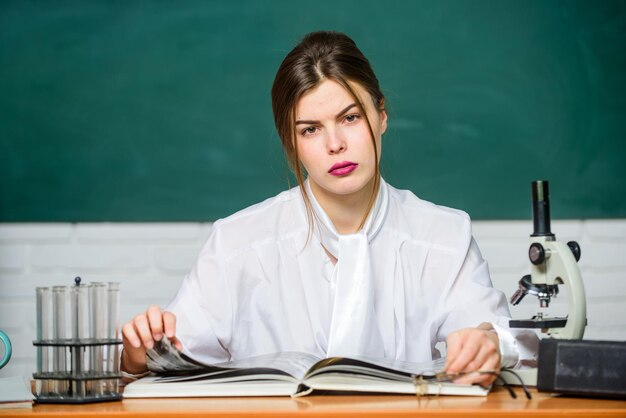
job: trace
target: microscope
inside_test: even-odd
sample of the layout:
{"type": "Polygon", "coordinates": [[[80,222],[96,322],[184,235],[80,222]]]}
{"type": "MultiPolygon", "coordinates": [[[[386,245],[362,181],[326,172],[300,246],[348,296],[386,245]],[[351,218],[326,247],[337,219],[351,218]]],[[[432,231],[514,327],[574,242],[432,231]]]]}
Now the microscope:
{"type": "MultiPolygon", "coordinates": [[[[540,308],[548,308],[551,300],[558,295],[560,285],[566,286],[568,290],[568,313],[566,317],[547,317],[541,311],[530,319],[520,320],[511,320],[509,324],[510,328],[524,328],[539,329],[550,337],[556,339],[582,339],[586,324],[586,301],[583,281],[577,263],[581,254],[580,246],[573,240],[565,244],[558,241],[550,229],[550,210],[548,181],[533,181],[532,186],[532,207],[534,232],[530,237],[531,242],[528,254],[531,264],[531,273],[522,277],[517,290],[509,300],[512,305],[518,305],[527,294],[538,298],[540,308]]],[[[537,386],[537,368],[516,370],[526,385],[537,386]]]]}

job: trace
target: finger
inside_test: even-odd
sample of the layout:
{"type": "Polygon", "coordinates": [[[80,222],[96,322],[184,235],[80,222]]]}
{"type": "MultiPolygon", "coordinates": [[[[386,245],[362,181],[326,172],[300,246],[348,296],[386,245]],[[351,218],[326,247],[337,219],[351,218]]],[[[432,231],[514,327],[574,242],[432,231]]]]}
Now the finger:
{"type": "Polygon", "coordinates": [[[148,309],[146,313],[148,319],[152,337],[155,341],[159,341],[162,339],[163,331],[163,316],[161,311],[159,307],[155,305],[151,305],[148,309]]]}
{"type": "Polygon", "coordinates": [[[145,315],[140,315],[135,318],[133,322],[137,333],[138,333],[139,337],[142,341],[145,348],[149,349],[153,348],[154,343],[147,316],[145,315]]]}
{"type": "Polygon", "coordinates": [[[493,343],[489,340],[484,340],[480,345],[480,349],[474,358],[466,367],[463,371],[467,372],[492,370],[494,369],[488,369],[489,365],[495,363],[494,358],[499,363],[499,353],[497,349],[493,343]]]}
{"type": "Polygon", "coordinates": [[[475,373],[470,373],[460,378],[454,380],[454,384],[472,384],[489,385],[495,378],[495,376],[489,373],[473,372],[475,373]]]}
{"type": "Polygon", "coordinates": [[[489,359],[485,365],[485,370],[493,370],[498,374],[487,374],[485,379],[484,384],[489,385],[495,381],[500,370],[500,364],[501,358],[498,352],[498,355],[489,359]]]}
{"type": "Polygon", "coordinates": [[[495,380],[496,376],[486,372],[497,372],[500,362],[500,355],[491,344],[484,344],[474,360],[470,362],[464,372],[469,373],[468,375],[463,376],[459,379],[455,379],[455,383],[471,384],[475,383],[488,385],[495,380]]]}
{"type": "Polygon", "coordinates": [[[448,335],[446,342],[446,348],[447,352],[446,357],[446,362],[443,370],[449,370],[452,363],[456,358],[461,350],[461,342],[462,338],[461,335],[461,331],[457,331],[452,333],[448,335]]]}
{"type": "Polygon", "coordinates": [[[479,326],[475,328],[482,330],[487,331],[495,331],[494,328],[493,324],[488,322],[484,322],[480,324],[479,325],[479,326]]]}
{"type": "Polygon", "coordinates": [[[461,349],[457,356],[453,359],[448,369],[449,372],[461,372],[466,371],[468,365],[476,356],[480,350],[480,346],[478,342],[474,336],[468,335],[464,340],[461,345],[461,349]]]}
{"type": "Polygon", "coordinates": [[[170,341],[172,344],[178,351],[182,351],[183,349],[182,342],[175,337],[173,337],[170,341]]]}
{"type": "Polygon", "coordinates": [[[482,366],[473,373],[472,372],[458,379],[454,379],[454,383],[465,384],[480,384],[486,386],[492,384],[495,380],[497,376],[497,371],[499,367],[499,356],[495,356],[489,358],[482,366]]]}
{"type": "Polygon", "coordinates": [[[174,314],[170,312],[163,312],[163,322],[165,335],[171,340],[175,338],[176,328],[176,318],[174,314]]]}
{"type": "Polygon", "coordinates": [[[141,348],[141,341],[138,335],[135,330],[133,323],[126,323],[122,328],[122,333],[123,339],[129,343],[132,348],[141,348]]]}

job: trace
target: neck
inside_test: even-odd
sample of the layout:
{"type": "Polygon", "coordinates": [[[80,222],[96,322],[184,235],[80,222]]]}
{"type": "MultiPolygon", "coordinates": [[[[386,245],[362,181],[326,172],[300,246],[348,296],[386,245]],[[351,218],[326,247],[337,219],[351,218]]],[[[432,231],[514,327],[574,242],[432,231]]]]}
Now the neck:
{"type": "Polygon", "coordinates": [[[370,203],[374,186],[374,179],[373,177],[367,185],[357,192],[347,195],[341,195],[331,194],[324,190],[318,187],[315,183],[311,182],[311,189],[315,197],[319,204],[324,210],[332,222],[339,234],[349,234],[357,232],[364,220],[368,215],[367,211],[370,203]]]}

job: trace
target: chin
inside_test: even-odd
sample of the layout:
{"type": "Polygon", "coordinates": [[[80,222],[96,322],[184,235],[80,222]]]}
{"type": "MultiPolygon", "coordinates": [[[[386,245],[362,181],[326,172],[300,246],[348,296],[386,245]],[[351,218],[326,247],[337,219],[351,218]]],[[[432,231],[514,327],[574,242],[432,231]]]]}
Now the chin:
{"type": "Polygon", "coordinates": [[[347,182],[337,185],[333,185],[336,187],[329,187],[325,189],[334,194],[339,195],[351,195],[363,191],[369,184],[369,182],[361,181],[345,181],[347,182]]]}

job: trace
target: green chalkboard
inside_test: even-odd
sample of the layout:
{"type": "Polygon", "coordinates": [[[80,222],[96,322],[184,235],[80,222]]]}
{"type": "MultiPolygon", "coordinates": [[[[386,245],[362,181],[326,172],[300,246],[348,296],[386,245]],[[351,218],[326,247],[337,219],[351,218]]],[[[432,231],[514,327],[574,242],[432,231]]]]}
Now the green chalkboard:
{"type": "Polygon", "coordinates": [[[626,1],[445,1],[269,1],[247,0],[209,1],[40,1],[0,1],[0,222],[61,221],[212,221],[292,186],[271,116],[270,89],[275,71],[284,56],[304,33],[325,28],[349,33],[373,63],[387,98],[390,125],[384,140],[382,171],[391,185],[410,189],[425,199],[466,210],[475,219],[528,219],[530,215],[530,181],[543,178],[551,182],[553,218],[626,218],[626,1]]]}

